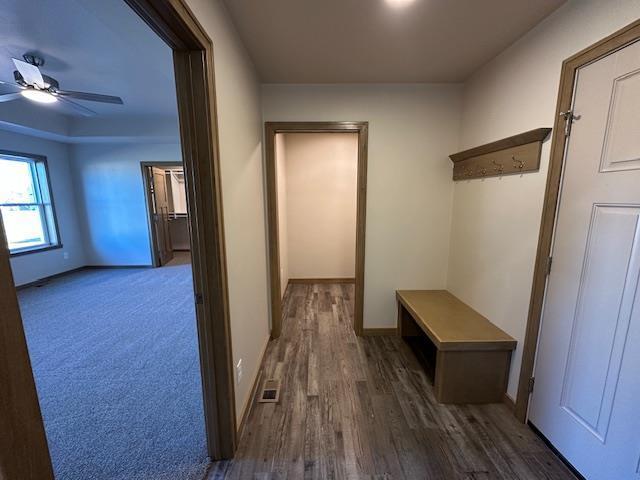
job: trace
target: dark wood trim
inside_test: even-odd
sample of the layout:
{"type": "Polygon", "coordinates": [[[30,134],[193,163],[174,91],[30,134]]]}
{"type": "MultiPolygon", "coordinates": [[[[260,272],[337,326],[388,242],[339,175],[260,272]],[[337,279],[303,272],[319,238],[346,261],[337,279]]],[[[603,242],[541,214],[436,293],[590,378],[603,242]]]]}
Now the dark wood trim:
{"type": "Polygon", "coordinates": [[[542,140],[503,149],[493,152],[471,157],[453,163],[452,177],[454,181],[476,179],[480,178],[501,177],[509,175],[520,175],[538,171],[540,166],[542,147],[542,140]]]}
{"type": "Polygon", "coordinates": [[[11,268],[4,229],[0,220],[0,287],[3,293],[0,297],[0,433],[0,478],[27,480],[53,480],[53,471],[46,437],[21,318],[19,306],[11,268]]]}
{"type": "Polygon", "coordinates": [[[166,167],[177,166],[183,167],[183,162],[140,162],[145,200],[149,238],[151,261],[153,267],[160,267],[160,256],[157,250],[156,232],[153,226],[153,207],[152,198],[150,194],[151,188],[151,180],[149,167],[156,167],[160,168],[164,166],[166,167]]]}
{"type": "Polygon", "coordinates": [[[72,269],[47,276],[22,285],[16,286],[17,291],[32,287],[38,287],[43,285],[52,280],[85,270],[115,269],[147,269],[153,267],[149,265],[83,265],[85,266],[77,267],[72,269]]]}
{"type": "Polygon", "coordinates": [[[380,328],[363,328],[363,336],[398,336],[398,327],[382,327],[380,328]]]}
{"type": "Polygon", "coordinates": [[[547,278],[547,263],[551,251],[564,159],[565,144],[564,119],[560,117],[560,113],[571,109],[576,71],[581,67],[640,39],[640,19],[569,58],[563,62],[560,81],[546,187],[542,214],[533,281],[522,359],[515,410],[516,417],[524,423],[527,418],[530,394],[529,389],[529,380],[533,375],[535,358],[547,278]]]}
{"type": "Polygon", "coordinates": [[[280,270],[277,199],[277,178],[275,152],[275,134],[280,133],[358,133],[357,209],[356,226],[355,304],[354,309],[354,331],[360,337],[363,333],[364,272],[365,264],[366,204],[366,190],[368,143],[368,122],[336,121],[338,122],[265,122],[266,181],[267,195],[267,216],[269,247],[268,251],[269,257],[270,296],[271,312],[271,337],[276,338],[280,337],[282,320],[282,299],[280,281],[280,270]]]}
{"type": "Polygon", "coordinates": [[[22,290],[27,288],[40,286],[52,280],[85,270],[115,269],[145,269],[154,268],[150,265],[83,265],[83,266],[50,275],[22,285],[16,286],[16,290],[22,290]]]}
{"type": "Polygon", "coordinates": [[[483,145],[450,155],[450,159],[455,163],[463,160],[481,155],[511,148],[535,142],[540,142],[544,141],[551,131],[551,128],[538,128],[483,145]]]}
{"type": "Polygon", "coordinates": [[[512,413],[515,412],[515,401],[506,393],[505,393],[503,398],[503,402],[512,413]]]}
{"type": "Polygon", "coordinates": [[[288,280],[288,284],[355,284],[356,280],[354,276],[351,278],[292,278],[288,280]]]}
{"type": "Polygon", "coordinates": [[[154,267],[150,265],[86,265],[79,269],[97,270],[104,269],[148,269],[154,267]]]}
{"type": "Polygon", "coordinates": [[[218,136],[213,43],[210,38],[183,0],[125,0],[156,33],[174,50],[174,63],[182,150],[190,225],[191,248],[196,307],[206,429],[209,455],[214,459],[233,458],[237,444],[235,397],[227,277],[226,256],[218,136]]]}
{"type": "Polygon", "coordinates": [[[50,275],[22,285],[16,286],[17,291],[23,290],[32,287],[36,287],[41,286],[52,280],[66,276],[80,271],[87,267],[82,266],[65,271],[50,275]]]}

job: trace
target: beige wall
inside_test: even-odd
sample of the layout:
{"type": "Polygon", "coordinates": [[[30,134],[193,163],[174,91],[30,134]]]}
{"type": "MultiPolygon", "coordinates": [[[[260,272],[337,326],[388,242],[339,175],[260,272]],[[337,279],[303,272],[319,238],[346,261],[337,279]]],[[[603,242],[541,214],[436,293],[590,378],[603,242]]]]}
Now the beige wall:
{"type": "MultiPolygon", "coordinates": [[[[515,397],[527,316],[547,170],[550,142],[544,144],[541,171],[532,174],[459,182],[455,183],[449,268],[447,285],[452,292],[518,339],[518,347],[513,358],[508,389],[509,396],[515,397]]],[[[470,78],[465,84],[461,136],[461,150],[535,128],[553,126],[561,66],[561,61],[640,17],[640,3],[636,0],[582,0],[570,1],[470,78]]]]}
{"type": "Polygon", "coordinates": [[[349,133],[312,133],[308,134],[284,134],[286,149],[286,206],[288,246],[288,270],[290,278],[355,278],[355,253],[358,141],[358,135],[349,133]]]}
{"type": "Polygon", "coordinates": [[[369,152],[367,194],[367,214],[364,308],[364,328],[395,327],[396,321],[395,290],[402,288],[444,288],[446,281],[450,226],[450,214],[453,185],[450,179],[451,169],[447,156],[457,150],[461,91],[458,85],[325,85],[321,86],[263,85],[263,117],[269,121],[332,121],[345,120],[369,122],[369,152]]]}
{"type": "Polygon", "coordinates": [[[280,270],[281,297],[284,297],[290,276],[289,263],[288,232],[287,203],[288,205],[287,186],[287,163],[285,139],[285,134],[275,134],[275,149],[277,180],[278,224],[278,231],[280,270]]]}
{"type": "Polygon", "coordinates": [[[238,420],[248,399],[251,387],[259,366],[260,357],[269,336],[265,229],[262,156],[262,131],[260,95],[257,79],[254,69],[233,27],[225,9],[218,0],[188,0],[189,5],[200,22],[213,40],[215,68],[221,167],[232,341],[234,364],[242,358],[243,372],[242,382],[236,385],[236,403],[238,420]]]}

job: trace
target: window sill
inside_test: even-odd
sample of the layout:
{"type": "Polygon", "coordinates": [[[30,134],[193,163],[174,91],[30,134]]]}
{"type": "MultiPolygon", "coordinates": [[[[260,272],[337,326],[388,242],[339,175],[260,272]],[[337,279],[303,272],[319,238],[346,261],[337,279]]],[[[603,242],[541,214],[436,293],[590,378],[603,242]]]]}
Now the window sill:
{"type": "Polygon", "coordinates": [[[48,251],[62,248],[64,246],[61,244],[54,245],[46,245],[37,247],[21,249],[10,253],[10,257],[16,257],[20,256],[48,251]]]}

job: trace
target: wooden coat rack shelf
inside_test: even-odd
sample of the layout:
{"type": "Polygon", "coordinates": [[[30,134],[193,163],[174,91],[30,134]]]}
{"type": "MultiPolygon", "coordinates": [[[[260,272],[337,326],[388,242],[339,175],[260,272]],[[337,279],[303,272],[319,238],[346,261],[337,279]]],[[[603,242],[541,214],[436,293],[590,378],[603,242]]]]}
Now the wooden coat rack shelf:
{"type": "Polygon", "coordinates": [[[450,155],[452,161],[454,165],[453,172],[453,180],[473,179],[531,172],[539,170],[542,143],[551,131],[551,128],[540,128],[450,155]]]}

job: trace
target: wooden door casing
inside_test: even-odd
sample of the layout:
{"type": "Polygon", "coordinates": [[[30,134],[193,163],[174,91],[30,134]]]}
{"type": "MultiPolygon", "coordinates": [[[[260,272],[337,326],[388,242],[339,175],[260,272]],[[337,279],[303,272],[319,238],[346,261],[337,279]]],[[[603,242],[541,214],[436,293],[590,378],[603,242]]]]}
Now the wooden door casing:
{"type": "Polygon", "coordinates": [[[156,167],[151,167],[152,177],[153,223],[155,234],[156,250],[158,257],[158,262],[160,266],[164,265],[173,258],[173,251],[170,233],[169,218],[169,200],[166,185],[166,176],[163,169],[156,167]]]}
{"type": "Polygon", "coordinates": [[[13,282],[9,252],[0,212],[0,279],[6,280],[12,288],[3,288],[0,297],[0,479],[43,480],[53,480],[53,472],[32,370],[17,297],[13,282]]]}

